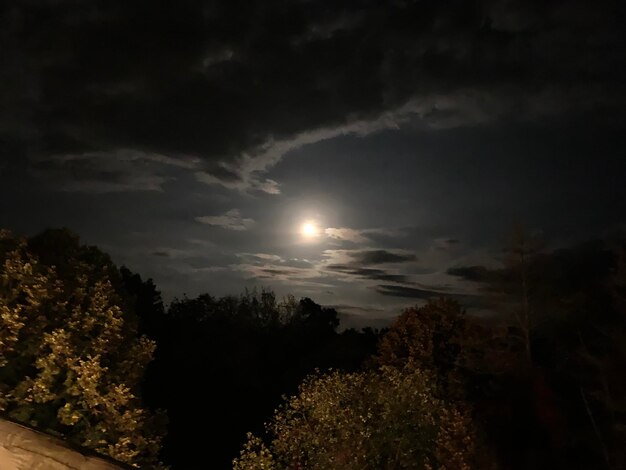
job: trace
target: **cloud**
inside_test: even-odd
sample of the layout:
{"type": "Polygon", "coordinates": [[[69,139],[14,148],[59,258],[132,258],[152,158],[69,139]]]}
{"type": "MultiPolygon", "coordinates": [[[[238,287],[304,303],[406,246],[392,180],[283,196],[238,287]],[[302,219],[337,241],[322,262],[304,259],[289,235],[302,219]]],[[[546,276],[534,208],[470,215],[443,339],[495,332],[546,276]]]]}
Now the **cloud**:
{"type": "Polygon", "coordinates": [[[274,282],[284,283],[292,287],[311,286],[328,288],[334,285],[329,276],[314,267],[291,265],[289,263],[279,264],[274,262],[262,263],[256,262],[250,263],[242,262],[244,263],[234,264],[228,267],[233,271],[243,273],[248,279],[270,280],[274,282]]]}
{"type": "Polygon", "coordinates": [[[459,277],[465,280],[477,282],[484,282],[494,279],[493,270],[488,269],[484,266],[462,266],[458,267],[449,268],[446,272],[447,274],[452,276],[459,277]]]}
{"type": "Polygon", "coordinates": [[[426,300],[435,297],[443,296],[444,294],[440,292],[427,289],[394,285],[378,285],[375,290],[378,293],[385,296],[389,296],[406,298],[421,299],[426,300]]]}
{"type": "Polygon", "coordinates": [[[162,191],[164,182],[172,179],[171,168],[193,169],[198,163],[198,159],[190,157],[184,158],[174,158],[164,155],[127,149],[121,149],[109,152],[98,151],[75,154],[57,154],[38,158],[34,161],[32,166],[34,173],[48,184],[63,191],[101,193],[139,191],[162,191]]]}
{"type": "Polygon", "coordinates": [[[348,249],[328,249],[323,252],[322,259],[318,264],[319,268],[328,272],[337,273],[349,278],[397,283],[402,284],[413,284],[412,275],[423,273],[423,268],[416,265],[417,257],[413,253],[406,251],[391,251],[383,249],[366,249],[362,250],[348,249]],[[387,266],[381,269],[380,265],[396,265],[392,269],[387,266]]]}
{"type": "Polygon", "coordinates": [[[367,250],[363,251],[349,252],[348,254],[354,261],[354,263],[361,265],[372,265],[392,263],[403,263],[417,260],[415,254],[400,253],[396,253],[385,250],[367,250]]]}
{"type": "Polygon", "coordinates": [[[397,274],[391,273],[385,270],[373,268],[362,268],[351,265],[336,264],[326,265],[326,269],[332,271],[364,279],[382,281],[402,283],[411,283],[408,277],[402,274],[397,274]]]}
{"type": "Polygon", "coordinates": [[[245,260],[249,262],[255,262],[259,264],[263,263],[272,262],[282,262],[283,258],[278,255],[265,253],[239,253],[236,255],[240,258],[245,260]]]}
{"type": "Polygon", "coordinates": [[[356,250],[346,249],[328,249],[323,252],[323,259],[319,264],[319,268],[325,271],[340,274],[355,279],[381,281],[405,284],[413,284],[410,272],[416,272],[415,265],[416,255],[406,252],[393,252],[382,249],[356,250]],[[398,269],[392,269],[376,267],[368,267],[389,264],[401,265],[403,272],[398,269]]]}
{"type": "Polygon", "coordinates": [[[308,260],[300,258],[285,258],[276,254],[264,253],[247,253],[243,252],[236,255],[240,262],[237,264],[230,264],[232,270],[244,273],[248,278],[255,279],[276,281],[300,286],[307,285],[321,285],[330,286],[328,276],[324,273],[312,262],[308,260]]]}
{"type": "Polygon", "coordinates": [[[105,152],[113,155],[123,149],[185,161],[190,155],[199,162],[181,168],[194,173],[199,181],[222,185],[234,190],[278,194],[278,183],[267,178],[265,173],[296,148],[344,135],[360,136],[405,126],[433,129],[490,124],[498,119],[536,120],[546,118],[565,119],[574,113],[599,111],[608,115],[625,107],[626,70],[616,65],[626,62],[626,43],[614,6],[578,2],[456,2],[452,5],[426,2],[377,2],[356,8],[338,4],[329,8],[318,2],[250,2],[244,8],[226,3],[185,2],[172,10],[167,2],[107,2],[77,6],[74,1],[60,0],[51,8],[48,2],[13,2],[3,24],[0,102],[0,133],[19,143],[30,159],[49,161],[48,171],[67,175],[57,181],[65,190],[103,192],[127,190],[161,190],[168,177],[150,167],[125,163],[105,173],[100,166],[76,164],[74,173],[52,156],[105,152]]]}
{"type": "Polygon", "coordinates": [[[324,232],[330,238],[342,241],[346,241],[356,243],[362,243],[368,240],[362,235],[360,231],[354,229],[348,228],[330,228],[326,228],[324,232]]]}
{"type": "Polygon", "coordinates": [[[228,170],[224,165],[220,165],[223,171],[215,171],[212,173],[206,170],[194,172],[196,180],[209,185],[219,185],[229,189],[245,192],[254,192],[256,191],[273,195],[281,194],[280,184],[274,180],[268,178],[264,178],[257,173],[246,173],[236,169],[228,170]]]}
{"type": "Polygon", "coordinates": [[[219,227],[230,230],[239,231],[245,231],[250,229],[255,223],[254,219],[250,218],[243,218],[240,213],[239,209],[234,208],[222,215],[216,216],[200,216],[195,218],[196,221],[207,225],[219,227]]]}
{"type": "MultiPolygon", "coordinates": [[[[328,286],[330,279],[335,284],[342,280],[352,283],[356,280],[385,282],[407,284],[412,284],[410,277],[404,274],[383,269],[364,267],[358,264],[336,262],[342,260],[349,261],[351,254],[349,250],[325,250],[322,261],[314,261],[298,258],[285,258],[278,255],[266,253],[240,253],[236,256],[243,262],[233,265],[233,269],[247,272],[250,276],[262,279],[270,278],[291,283],[304,280],[328,286]]],[[[380,260],[380,256],[372,259],[376,261],[380,260]]]]}
{"type": "Polygon", "coordinates": [[[460,240],[453,238],[438,238],[433,240],[432,248],[436,250],[447,251],[456,248],[461,244],[460,240]]]}
{"type": "Polygon", "coordinates": [[[259,191],[269,194],[273,194],[275,195],[280,193],[279,183],[271,179],[267,178],[263,181],[259,181],[252,186],[253,189],[259,191]]]}
{"type": "Polygon", "coordinates": [[[306,268],[311,268],[315,266],[310,260],[299,258],[284,258],[276,254],[262,253],[238,253],[236,256],[241,259],[246,263],[258,265],[258,266],[273,265],[283,267],[306,268]]]}
{"type": "Polygon", "coordinates": [[[451,292],[445,287],[432,288],[426,287],[412,287],[383,284],[375,286],[375,291],[381,295],[386,296],[424,300],[442,297],[448,298],[456,300],[465,307],[482,308],[489,304],[482,296],[473,294],[451,292]]]}

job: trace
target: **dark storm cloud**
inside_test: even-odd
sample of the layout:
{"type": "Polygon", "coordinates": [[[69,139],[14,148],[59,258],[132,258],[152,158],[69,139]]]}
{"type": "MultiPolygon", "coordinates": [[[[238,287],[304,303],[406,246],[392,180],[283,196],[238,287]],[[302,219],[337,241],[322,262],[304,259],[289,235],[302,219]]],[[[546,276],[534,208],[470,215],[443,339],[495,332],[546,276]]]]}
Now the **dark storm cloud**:
{"type": "Polygon", "coordinates": [[[577,109],[618,109],[623,106],[626,63],[623,2],[542,1],[416,2],[296,2],[258,1],[241,2],[89,1],[58,1],[7,1],[0,7],[2,66],[0,73],[0,136],[24,147],[18,151],[3,150],[3,159],[24,152],[36,161],[34,170],[55,180],[66,190],[82,190],[95,185],[99,191],[120,191],[134,188],[160,189],[166,179],[160,168],[115,163],[113,171],[103,172],[98,158],[119,162],[121,150],[162,155],[187,162],[197,157],[189,168],[200,181],[276,194],[280,183],[263,177],[263,172],[294,148],[346,133],[362,135],[416,118],[435,128],[490,121],[502,117],[523,118],[558,114],[577,109]],[[100,155],[71,169],[62,160],[76,156],[100,155]]]}
{"type": "Polygon", "coordinates": [[[348,255],[353,259],[355,264],[364,265],[373,265],[391,263],[401,263],[413,261],[417,258],[412,254],[403,254],[395,253],[385,250],[367,250],[365,251],[349,252],[348,255]]]}

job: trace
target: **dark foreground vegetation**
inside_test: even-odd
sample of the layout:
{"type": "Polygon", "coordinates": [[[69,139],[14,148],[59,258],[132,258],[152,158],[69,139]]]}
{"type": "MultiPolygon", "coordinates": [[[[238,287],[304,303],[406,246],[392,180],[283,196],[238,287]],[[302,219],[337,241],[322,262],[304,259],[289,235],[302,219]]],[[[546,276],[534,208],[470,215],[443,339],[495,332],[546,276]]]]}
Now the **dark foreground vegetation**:
{"type": "Polygon", "coordinates": [[[339,331],[338,312],[307,299],[277,299],[272,292],[249,292],[237,297],[214,298],[208,295],[176,300],[165,310],[156,285],[125,268],[118,269],[101,250],[80,245],[77,237],[64,230],[53,230],[25,240],[4,231],[0,237],[0,408],[5,415],[138,467],[270,469],[621,469],[626,467],[626,248],[622,241],[594,242],[546,253],[529,237],[517,236],[501,268],[457,267],[448,273],[477,283],[480,302],[497,313],[498,322],[467,314],[459,303],[443,297],[404,311],[386,331],[339,331]]]}

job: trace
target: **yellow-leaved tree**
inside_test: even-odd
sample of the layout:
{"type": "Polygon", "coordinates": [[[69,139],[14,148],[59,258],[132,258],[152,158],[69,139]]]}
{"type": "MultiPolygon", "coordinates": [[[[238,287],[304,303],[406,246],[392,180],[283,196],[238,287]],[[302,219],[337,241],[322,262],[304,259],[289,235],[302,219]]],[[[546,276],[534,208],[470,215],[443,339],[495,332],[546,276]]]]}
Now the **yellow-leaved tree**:
{"type": "Polygon", "coordinates": [[[81,246],[76,237],[64,230],[50,231],[32,239],[16,238],[6,231],[0,232],[0,411],[14,419],[61,436],[69,441],[135,466],[160,467],[157,457],[165,423],[161,413],[152,414],[142,407],[139,392],[142,377],[155,349],[153,342],[137,334],[137,320],[118,293],[119,273],[106,255],[94,248],[81,246]]]}
{"type": "Polygon", "coordinates": [[[270,440],[267,445],[257,437],[250,434],[239,458],[234,461],[234,470],[325,469],[366,470],[391,469],[449,469],[468,470],[473,467],[474,433],[469,410],[434,397],[432,377],[409,362],[403,368],[383,367],[379,370],[356,373],[335,372],[310,377],[300,386],[299,393],[287,401],[276,413],[267,427],[270,440]]]}

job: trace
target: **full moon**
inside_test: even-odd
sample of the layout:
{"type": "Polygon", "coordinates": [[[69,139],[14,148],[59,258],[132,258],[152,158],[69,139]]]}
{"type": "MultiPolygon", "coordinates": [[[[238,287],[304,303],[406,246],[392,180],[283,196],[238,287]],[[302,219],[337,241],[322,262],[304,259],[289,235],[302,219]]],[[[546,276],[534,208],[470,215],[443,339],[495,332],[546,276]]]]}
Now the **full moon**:
{"type": "Polygon", "coordinates": [[[309,239],[318,236],[319,232],[319,230],[317,226],[312,222],[306,222],[302,225],[301,230],[301,232],[304,237],[309,239]]]}

